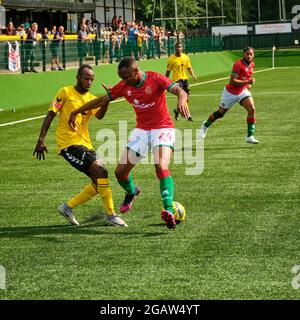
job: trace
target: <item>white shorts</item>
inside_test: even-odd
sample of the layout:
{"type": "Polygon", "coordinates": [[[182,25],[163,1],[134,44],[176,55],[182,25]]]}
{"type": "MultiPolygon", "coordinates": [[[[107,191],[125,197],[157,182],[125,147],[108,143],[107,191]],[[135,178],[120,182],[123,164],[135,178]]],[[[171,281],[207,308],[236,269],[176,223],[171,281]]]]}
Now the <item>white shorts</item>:
{"type": "Polygon", "coordinates": [[[174,148],[175,138],[175,128],[164,128],[160,129],[146,130],[135,128],[132,132],[129,138],[127,146],[130,149],[134,151],[139,155],[143,157],[146,157],[149,151],[156,147],[161,146],[166,146],[172,149],[174,148]]]}
{"type": "Polygon", "coordinates": [[[223,91],[223,92],[220,103],[220,107],[221,107],[224,109],[230,109],[235,103],[239,102],[239,103],[246,98],[251,97],[252,97],[251,92],[247,89],[245,89],[242,93],[238,94],[233,94],[227,91],[226,86],[223,91]]]}

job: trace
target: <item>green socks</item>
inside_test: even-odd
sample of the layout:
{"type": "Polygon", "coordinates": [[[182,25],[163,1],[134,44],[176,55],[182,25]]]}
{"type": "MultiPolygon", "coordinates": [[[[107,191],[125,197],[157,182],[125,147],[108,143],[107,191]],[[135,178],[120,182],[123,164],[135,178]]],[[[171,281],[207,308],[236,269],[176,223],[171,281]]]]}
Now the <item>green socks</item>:
{"type": "Polygon", "coordinates": [[[167,210],[173,214],[174,214],[173,207],[173,203],[174,185],[173,178],[170,176],[168,176],[161,179],[160,180],[160,188],[163,204],[165,210],[167,210]]]}
{"type": "Polygon", "coordinates": [[[132,176],[132,175],[131,171],[127,179],[128,180],[121,180],[123,181],[118,180],[118,182],[126,192],[128,194],[134,194],[135,192],[135,187],[132,176]]]}
{"type": "Polygon", "coordinates": [[[254,135],[255,129],[256,118],[254,118],[248,117],[247,120],[247,137],[254,135]]]}

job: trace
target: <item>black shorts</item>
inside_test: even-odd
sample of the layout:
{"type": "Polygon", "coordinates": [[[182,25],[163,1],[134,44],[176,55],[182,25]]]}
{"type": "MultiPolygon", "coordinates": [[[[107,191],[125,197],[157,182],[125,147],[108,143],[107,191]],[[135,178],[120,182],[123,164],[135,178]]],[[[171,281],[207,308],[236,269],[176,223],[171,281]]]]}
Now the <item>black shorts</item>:
{"type": "Polygon", "coordinates": [[[86,148],[85,146],[79,145],[73,145],[61,150],[61,154],[73,167],[89,176],[89,169],[92,163],[97,160],[96,156],[96,152],[94,150],[86,148]]]}
{"type": "Polygon", "coordinates": [[[177,82],[182,89],[183,89],[188,95],[190,91],[189,86],[188,80],[178,80],[177,82]]]}

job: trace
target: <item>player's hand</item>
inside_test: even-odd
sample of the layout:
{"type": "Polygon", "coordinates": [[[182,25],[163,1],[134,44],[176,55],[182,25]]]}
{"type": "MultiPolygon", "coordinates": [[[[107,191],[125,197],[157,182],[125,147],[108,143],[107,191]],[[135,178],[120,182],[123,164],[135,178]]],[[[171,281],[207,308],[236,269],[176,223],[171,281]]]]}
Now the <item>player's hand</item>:
{"type": "Polygon", "coordinates": [[[76,117],[78,115],[73,112],[71,112],[68,122],[69,126],[75,131],[77,131],[77,128],[76,117]]]}
{"type": "Polygon", "coordinates": [[[192,76],[192,78],[195,82],[197,79],[197,78],[194,74],[194,76],[192,76]]]}
{"type": "Polygon", "coordinates": [[[249,83],[250,85],[255,84],[255,78],[251,78],[249,81],[249,83]]]}
{"type": "Polygon", "coordinates": [[[184,105],[179,103],[178,105],[178,109],[181,115],[186,119],[190,116],[189,111],[189,110],[186,103],[184,105]]]}
{"type": "Polygon", "coordinates": [[[40,140],[38,140],[37,144],[33,153],[33,155],[34,157],[36,153],[36,157],[38,160],[42,160],[41,159],[45,160],[45,156],[44,152],[45,152],[49,153],[48,152],[46,145],[45,146],[44,141],[40,140]]]}
{"type": "Polygon", "coordinates": [[[109,86],[103,83],[102,84],[103,89],[104,88],[106,92],[112,88],[112,86],[109,86]]]}

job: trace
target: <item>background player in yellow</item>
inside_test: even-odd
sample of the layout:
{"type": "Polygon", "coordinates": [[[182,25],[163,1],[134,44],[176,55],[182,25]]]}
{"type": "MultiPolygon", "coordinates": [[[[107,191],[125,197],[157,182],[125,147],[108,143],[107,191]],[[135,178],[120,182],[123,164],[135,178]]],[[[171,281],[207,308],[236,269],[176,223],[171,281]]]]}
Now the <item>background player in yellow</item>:
{"type": "Polygon", "coordinates": [[[79,225],[73,213],[73,208],[89,200],[99,193],[103,201],[106,212],[105,220],[117,226],[128,226],[125,222],[115,214],[111,188],[109,185],[108,173],[102,162],[98,159],[91,142],[88,129],[88,122],[92,115],[100,119],[104,118],[108,105],[104,105],[100,108],[85,112],[84,114],[79,114],[76,120],[76,130],[72,130],[68,124],[70,114],[79,107],[92,100],[96,97],[89,92],[91,86],[94,79],[94,74],[92,68],[88,65],[84,64],[78,69],[77,78],[77,82],[75,86],[68,86],[64,87],[59,90],[49,108],[48,113],[43,122],[38,140],[33,154],[40,160],[45,158],[44,152],[48,152],[45,141],[48,130],[55,116],[59,113],[59,120],[56,132],[56,138],[59,154],[78,170],[84,173],[91,179],[91,183],[85,186],[83,191],[65,203],[61,204],[57,209],[72,225],[79,225]]]}
{"type": "MultiPolygon", "coordinates": [[[[178,83],[181,88],[188,94],[188,100],[189,98],[189,92],[190,92],[187,74],[186,73],[186,69],[192,77],[193,80],[196,80],[196,77],[194,73],[188,56],[182,52],[183,50],[181,43],[175,43],[175,54],[171,55],[168,61],[167,67],[166,76],[169,77],[170,73],[173,72],[172,79],[173,81],[178,83]]],[[[179,112],[178,108],[174,109],[175,116],[175,120],[178,120],[180,112],[179,112]]],[[[193,121],[193,120],[189,111],[188,121],[193,121]]],[[[188,102],[187,103],[187,107],[189,110],[188,102]]]]}

